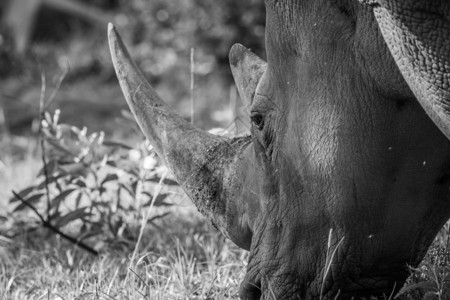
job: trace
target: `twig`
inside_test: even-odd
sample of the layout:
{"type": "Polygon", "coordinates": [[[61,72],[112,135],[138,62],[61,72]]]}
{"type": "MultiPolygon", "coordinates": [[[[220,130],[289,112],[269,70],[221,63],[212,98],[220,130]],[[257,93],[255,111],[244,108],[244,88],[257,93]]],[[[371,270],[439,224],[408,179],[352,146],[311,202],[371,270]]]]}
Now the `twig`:
{"type": "Polygon", "coordinates": [[[45,186],[47,202],[47,221],[50,222],[51,214],[51,203],[49,187],[49,181],[48,166],[46,158],[46,153],[45,142],[43,132],[43,127],[42,123],[45,118],[45,112],[53,101],[60,86],[63,81],[69,70],[69,64],[59,78],[57,85],[54,90],[47,102],[45,104],[46,92],[46,78],[44,70],[41,67],[41,89],[39,111],[39,116],[40,120],[39,125],[39,139],[41,151],[41,159],[43,163],[43,167],[45,180],[45,186]]]}
{"type": "Polygon", "coordinates": [[[44,109],[48,109],[48,108],[51,104],[55,98],[58,91],[59,91],[60,87],[66,76],[70,70],[70,64],[68,60],[67,59],[67,63],[66,67],[63,71],[58,80],[57,84],[52,93],[48,99],[47,102],[44,107],[46,108],[44,109]]]}
{"type": "Polygon", "coordinates": [[[34,213],[38,216],[42,223],[43,227],[47,228],[55,233],[59,235],[63,238],[69,241],[79,247],[85,250],[94,255],[99,255],[99,252],[80,241],[62,232],[48,221],[44,219],[42,215],[37,211],[35,207],[26,201],[18,194],[14,191],[12,191],[13,195],[26,206],[33,210],[34,213]]]}
{"type": "Polygon", "coordinates": [[[146,287],[150,287],[149,286],[142,278],[142,277],[137,274],[132,268],[128,268],[130,272],[131,271],[146,287]]]}
{"type": "Polygon", "coordinates": [[[48,168],[46,159],[45,154],[46,153],[42,127],[42,122],[44,119],[45,108],[46,86],[46,78],[44,70],[41,67],[41,88],[39,112],[39,139],[41,150],[41,159],[43,163],[43,167],[45,180],[45,186],[47,202],[47,221],[50,222],[50,217],[51,203],[49,187],[48,172],[48,168]]]}
{"type": "Polygon", "coordinates": [[[144,232],[145,227],[149,219],[150,213],[152,210],[156,199],[160,193],[162,188],[163,182],[167,175],[167,170],[161,177],[157,187],[156,186],[156,191],[152,198],[151,204],[150,205],[147,209],[147,210],[143,216],[141,224],[140,232],[131,258],[130,261],[127,273],[124,282],[126,282],[129,276],[129,270],[132,270],[133,263],[139,249],[141,240],[144,232]]]}
{"type": "Polygon", "coordinates": [[[195,99],[195,93],[194,95],[195,87],[194,75],[195,71],[195,65],[194,58],[195,52],[194,48],[191,48],[190,55],[190,100],[191,108],[190,106],[191,114],[191,124],[194,124],[194,113],[195,107],[194,109],[195,99]]]}

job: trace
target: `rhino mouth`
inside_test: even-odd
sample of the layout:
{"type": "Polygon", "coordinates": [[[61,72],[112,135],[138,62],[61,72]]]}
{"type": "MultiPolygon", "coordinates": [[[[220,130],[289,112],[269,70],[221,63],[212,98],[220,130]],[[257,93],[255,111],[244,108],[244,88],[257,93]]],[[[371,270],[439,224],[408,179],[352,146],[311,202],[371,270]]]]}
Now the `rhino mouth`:
{"type": "Polygon", "coordinates": [[[336,264],[333,268],[333,276],[328,276],[324,282],[321,274],[314,278],[306,279],[304,274],[293,275],[293,273],[287,273],[282,275],[278,274],[274,276],[263,276],[263,270],[249,270],[245,278],[240,287],[240,297],[243,299],[255,300],[260,299],[360,299],[368,296],[391,299],[398,293],[409,273],[405,267],[389,268],[389,270],[382,270],[376,271],[372,269],[365,272],[358,269],[353,270],[353,272],[346,272],[344,276],[340,276],[342,269],[346,265],[336,264]],[[396,270],[404,270],[399,272],[396,270]],[[364,272],[365,275],[359,273],[364,272]]]}
{"type": "Polygon", "coordinates": [[[253,282],[245,280],[241,283],[241,284],[239,292],[241,299],[256,300],[261,299],[262,294],[261,285],[261,281],[253,282]]]}

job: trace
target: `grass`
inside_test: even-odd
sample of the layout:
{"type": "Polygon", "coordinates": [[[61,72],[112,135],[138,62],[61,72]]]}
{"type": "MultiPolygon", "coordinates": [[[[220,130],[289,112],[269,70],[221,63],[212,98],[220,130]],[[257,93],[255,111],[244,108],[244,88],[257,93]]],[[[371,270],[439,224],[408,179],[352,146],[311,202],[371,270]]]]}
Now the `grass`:
{"type": "MultiPolygon", "coordinates": [[[[245,269],[248,253],[240,249],[224,238],[207,224],[192,204],[184,202],[182,206],[162,207],[150,207],[127,225],[134,239],[120,240],[108,245],[103,245],[101,253],[98,257],[90,255],[43,228],[30,232],[23,232],[11,240],[1,235],[10,225],[5,211],[12,211],[8,201],[11,189],[20,189],[31,183],[41,164],[40,159],[36,152],[36,143],[29,139],[28,142],[13,142],[24,147],[19,159],[3,156],[0,171],[0,179],[3,188],[0,192],[0,206],[2,210],[0,214],[0,299],[238,299],[239,285],[245,274],[245,269]],[[150,218],[170,211],[168,216],[151,223],[145,222],[150,218]]],[[[449,299],[450,267],[450,255],[448,251],[450,225],[447,224],[440,233],[420,266],[413,270],[401,299],[449,299]]],[[[329,240],[328,253],[329,260],[324,270],[323,278],[325,279],[335,252],[339,245],[331,249],[329,240]]],[[[151,191],[155,198],[159,191],[151,191]]],[[[394,299],[392,294],[385,299],[394,299]]]]}
{"type": "Polygon", "coordinates": [[[95,258],[62,242],[56,238],[49,239],[40,249],[38,240],[30,241],[33,237],[21,244],[2,247],[0,270],[1,299],[56,299],[56,295],[63,299],[204,299],[237,298],[237,285],[243,275],[242,261],[245,257],[244,253],[216,234],[206,234],[204,224],[191,213],[191,219],[197,219],[197,223],[183,239],[180,235],[180,226],[187,227],[185,223],[179,222],[173,232],[161,232],[149,229],[146,233],[149,237],[138,252],[134,263],[129,267],[129,251],[110,251],[95,258]],[[197,231],[204,231],[201,237],[197,231]]]}
{"type": "MultiPolygon", "coordinates": [[[[43,229],[30,233],[25,233],[10,241],[0,240],[0,299],[230,299],[237,298],[238,285],[244,275],[244,264],[247,254],[235,246],[209,227],[193,206],[170,208],[171,214],[160,220],[154,225],[141,225],[138,220],[132,225],[137,232],[142,231],[142,238],[139,243],[122,245],[111,245],[98,258],[78,249],[43,229]]],[[[152,208],[149,214],[156,213],[164,208],[152,208]]]]}
{"type": "MultiPolygon", "coordinates": [[[[234,245],[208,226],[192,204],[168,207],[150,207],[135,220],[126,226],[136,233],[132,236],[139,237],[137,241],[119,240],[113,244],[104,246],[100,256],[93,256],[69,243],[43,228],[30,232],[23,232],[11,240],[2,235],[8,231],[8,226],[18,226],[10,224],[6,212],[13,210],[8,201],[12,189],[19,190],[32,182],[41,164],[40,158],[36,153],[36,143],[31,140],[23,145],[26,150],[20,159],[14,159],[10,156],[4,156],[0,176],[2,186],[0,202],[2,209],[0,224],[0,299],[231,299],[238,298],[238,286],[244,275],[247,253],[234,245]],[[145,221],[152,217],[168,211],[170,215],[151,223],[145,221]]],[[[155,198],[159,192],[152,191],[155,198]]]]}
{"type": "MultiPolygon", "coordinates": [[[[153,207],[127,225],[139,239],[120,240],[110,245],[103,245],[101,255],[96,257],[81,250],[44,228],[31,232],[24,231],[12,239],[4,238],[9,228],[18,224],[12,224],[8,214],[14,207],[8,203],[13,190],[19,191],[33,182],[38,171],[42,166],[37,138],[21,138],[11,135],[9,141],[0,141],[0,217],[0,299],[237,299],[239,285],[245,274],[245,266],[248,254],[223,237],[204,221],[193,205],[174,206],[167,208],[153,207]],[[145,220],[162,214],[169,211],[170,215],[147,224],[145,220]]],[[[108,127],[111,135],[130,138],[128,124],[117,126],[117,114],[125,102],[116,82],[112,85],[106,84],[96,87],[94,94],[92,87],[76,82],[58,91],[56,103],[63,107],[61,118],[73,125],[87,125],[90,130],[103,130],[108,127]],[[108,99],[108,105],[92,101],[83,106],[77,99],[108,99]],[[91,118],[98,104],[102,109],[91,118]],[[60,95],[62,90],[75,97],[60,95]],[[115,98],[120,98],[121,106],[116,104],[115,98]]],[[[209,101],[196,98],[196,126],[204,126],[201,116],[211,105],[211,98],[216,102],[236,93],[216,80],[199,79],[203,85],[208,85],[208,90],[197,93],[209,101]]],[[[222,119],[207,124],[230,123],[233,116],[227,112],[236,107],[226,102],[219,106],[222,119]],[[223,120],[223,114],[229,118],[223,120]]],[[[171,93],[165,91],[174,88],[163,85],[159,87],[163,95],[171,93]]],[[[186,111],[182,104],[190,101],[177,101],[180,111],[186,111]]],[[[35,105],[38,87],[35,88],[31,102],[35,105]]],[[[24,113],[20,109],[17,115],[11,115],[12,120],[24,113]]]]}

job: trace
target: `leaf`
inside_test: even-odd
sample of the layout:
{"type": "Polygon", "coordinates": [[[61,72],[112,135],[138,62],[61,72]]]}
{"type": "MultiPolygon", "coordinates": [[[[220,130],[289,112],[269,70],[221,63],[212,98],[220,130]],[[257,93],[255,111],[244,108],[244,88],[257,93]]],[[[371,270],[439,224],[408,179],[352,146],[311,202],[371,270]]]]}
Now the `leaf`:
{"type": "Polygon", "coordinates": [[[14,245],[14,241],[11,239],[3,235],[0,235],[0,241],[2,241],[6,243],[10,243],[8,244],[14,245]]]}
{"type": "Polygon", "coordinates": [[[421,281],[421,282],[405,285],[399,292],[397,296],[403,295],[404,294],[410,291],[417,289],[421,289],[425,291],[434,290],[436,289],[436,285],[434,282],[430,281],[421,281]]]}
{"type": "MultiPolygon", "coordinates": [[[[165,185],[172,186],[179,186],[178,182],[174,180],[166,178],[161,182],[165,185]]],[[[146,178],[145,181],[150,182],[159,183],[161,180],[161,178],[156,177],[152,177],[150,178],[146,178]]]]}
{"type": "Polygon", "coordinates": [[[77,136],[79,135],[81,131],[78,127],[74,126],[70,126],[72,127],[70,128],[73,133],[77,136]]]}
{"type": "Polygon", "coordinates": [[[115,167],[124,171],[130,175],[134,176],[135,177],[139,177],[139,168],[138,164],[129,160],[125,159],[121,159],[116,162],[116,166],[115,167]]]}
{"type": "Polygon", "coordinates": [[[138,180],[134,180],[136,181],[131,182],[131,187],[133,190],[133,194],[135,195],[137,191],[138,185],[138,180]]]}
{"type": "MultiPolygon", "coordinates": [[[[41,198],[44,194],[45,193],[39,193],[32,195],[30,198],[26,199],[23,200],[30,205],[33,205],[39,202],[41,198]]],[[[28,207],[25,203],[21,202],[13,211],[14,212],[20,211],[28,207]]]]}
{"type": "Polygon", "coordinates": [[[148,199],[152,199],[153,197],[154,196],[150,193],[146,191],[143,191],[142,194],[147,196],[148,197],[150,198],[148,199]]]}
{"type": "Polygon", "coordinates": [[[98,208],[102,207],[106,208],[110,208],[110,203],[104,202],[93,202],[91,206],[92,207],[98,208]]]}
{"type": "Polygon", "coordinates": [[[52,213],[48,218],[48,220],[56,220],[60,219],[61,215],[59,211],[56,211],[52,213]]]}
{"type": "Polygon", "coordinates": [[[58,208],[61,202],[62,201],[68,197],[72,192],[76,191],[75,187],[74,188],[68,189],[62,192],[58,195],[52,199],[51,203],[51,207],[54,208],[58,208]]]}
{"type": "Polygon", "coordinates": [[[42,181],[42,182],[37,185],[38,190],[39,189],[43,189],[47,184],[51,184],[55,182],[60,179],[65,177],[69,175],[61,173],[54,176],[50,176],[46,179],[45,177],[42,181]]]}
{"type": "Polygon", "coordinates": [[[78,208],[80,204],[82,196],[82,195],[81,191],[77,196],[75,202],[76,207],[78,208]]]}
{"type": "Polygon", "coordinates": [[[117,167],[117,163],[113,160],[109,160],[105,163],[108,165],[112,167],[117,167]]]}
{"type": "Polygon", "coordinates": [[[76,157],[77,156],[64,146],[60,144],[58,140],[50,138],[46,139],[46,140],[54,149],[59,151],[60,152],[64,153],[72,157],[76,157]]]}
{"type": "Polygon", "coordinates": [[[60,228],[64,226],[73,221],[82,219],[86,217],[90,216],[90,213],[85,211],[87,207],[82,207],[67,214],[54,221],[55,222],[53,225],[58,228],[60,228]]]}
{"type": "Polygon", "coordinates": [[[166,212],[161,215],[158,215],[153,217],[147,220],[149,221],[146,222],[150,223],[154,222],[156,220],[163,218],[168,215],[170,214],[170,212],[166,212]]]}
{"type": "Polygon", "coordinates": [[[122,117],[133,122],[135,122],[135,119],[131,112],[128,110],[122,109],[121,112],[122,117]]]}
{"type": "MultiPolygon", "coordinates": [[[[58,164],[59,166],[58,160],[54,159],[48,161],[46,165],[47,173],[48,175],[52,175],[54,173],[58,170],[58,164]]],[[[45,174],[45,170],[44,165],[39,171],[37,177],[44,176],[45,174]]]]}
{"type": "Polygon", "coordinates": [[[60,167],[61,169],[69,174],[74,175],[85,176],[87,172],[86,167],[83,163],[79,162],[81,163],[76,163],[61,165],[60,167]]]}
{"type": "Polygon", "coordinates": [[[438,297],[438,293],[436,292],[429,292],[425,293],[425,294],[423,298],[423,300],[431,300],[442,299],[438,297]]]}
{"type": "Polygon", "coordinates": [[[105,177],[101,183],[101,185],[103,185],[108,182],[112,181],[117,180],[119,179],[118,175],[113,173],[108,174],[106,177],[105,177]]]}
{"type": "Polygon", "coordinates": [[[98,190],[100,196],[107,191],[105,187],[102,186],[96,189],[98,190]]]}
{"type": "Polygon", "coordinates": [[[44,113],[44,117],[45,121],[49,124],[50,127],[53,123],[53,119],[49,111],[45,111],[44,113]]]}
{"type": "MultiPolygon", "coordinates": [[[[17,194],[22,198],[26,198],[31,192],[35,190],[36,187],[35,186],[31,186],[29,187],[24,189],[18,193],[17,194]]],[[[13,196],[10,200],[9,202],[11,203],[19,201],[19,199],[17,197],[13,196]]]]}
{"type": "Polygon", "coordinates": [[[111,147],[118,147],[123,148],[127,150],[129,150],[134,149],[134,148],[130,146],[120,142],[108,140],[104,140],[106,141],[103,141],[103,145],[111,147]]]}
{"type": "MultiPolygon", "coordinates": [[[[156,198],[153,205],[154,207],[165,206],[171,206],[174,204],[164,202],[164,200],[170,195],[168,194],[159,194],[156,198]]],[[[150,200],[143,205],[145,207],[151,205],[153,198],[153,196],[150,200]]]]}
{"type": "Polygon", "coordinates": [[[74,184],[82,188],[88,187],[87,186],[86,184],[85,181],[80,178],[77,179],[77,180],[72,183],[74,184]]]}
{"type": "Polygon", "coordinates": [[[82,232],[80,238],[79,236],[79,241],[81,241],[89,238],[92,237],[100,235],[104,235],[104,230],[101,228],[97,228],[86,232],[82,232]]]}
{"type": "Polygon", "coordinates": [[[445,282],[449,282],[450,280],[450,274],[448,268],[444,268],[445,272],[444,270],[444,273],[445,274],[443,280],[445,282]]]}
{"type": "Polygon", "coordinates": [[[135,198],[135,195],[132,189],[126,185],[121,183],[120,185],[122,188],[128,192],[128,194],[134,198],[135,198]]]}

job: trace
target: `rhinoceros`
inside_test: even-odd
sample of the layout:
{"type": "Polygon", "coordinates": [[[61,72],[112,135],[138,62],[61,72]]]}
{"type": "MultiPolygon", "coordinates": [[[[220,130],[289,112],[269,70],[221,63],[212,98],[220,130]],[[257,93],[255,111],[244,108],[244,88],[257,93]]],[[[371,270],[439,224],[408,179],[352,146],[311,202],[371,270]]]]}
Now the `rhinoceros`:
{"type": "Polygon", "coordinates": [[[196,206],[219,231],[240,247],[250,251],[246,274],[240,288],[240,298],[248,299],[345,299],[396,294],[408,276],[408,265],[415,266],[420,262],[438,231],[450,216],[450,2],[445,0],[266,0],[266,62],[241,45],[234,45],[230,52],[230,63],[237,87],[250,112],[251,132],[248,136],[231,138],[216,136],[196,128],[179,116],[162,101],[133,62],[113,25],[109,26],[109,40],[114,65],[125,97],[141,128],[163,162],[167,165],[196,206]]]}

